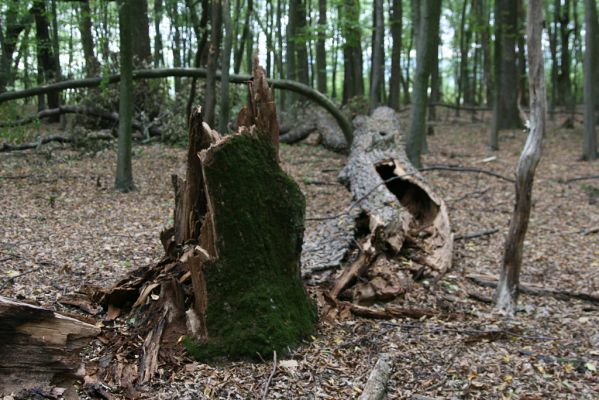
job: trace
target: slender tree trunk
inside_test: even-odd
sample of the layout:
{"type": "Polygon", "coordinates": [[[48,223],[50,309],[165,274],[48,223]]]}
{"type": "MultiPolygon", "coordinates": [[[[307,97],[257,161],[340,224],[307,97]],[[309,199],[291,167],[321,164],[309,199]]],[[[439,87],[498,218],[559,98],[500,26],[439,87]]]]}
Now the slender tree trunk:
{"type": "Polygon", "coordinates": [[[307,46],[307,29],[306,6],[305,0],[297,0],[297,6],[295,15],[290,15],[290,18],[296,18],[296,38],[292,38],[296,40],[296,59],[297,77],[300,82],[306,84],[310,84],[308,55],[307,46]]]}
{"type": "MultiPolygon", "coordinates": [[[[283,4],[283,0],[277,0],[276,19],[276,41],[277,39],[279,58],[278,56],[279,64],[279,78],[284,80],[285,76],[285,71],[283,65],[283,57],[282,55],[284,51],[283,37],[282,26],[283,4]]],[[[285,110],[286,104],[286,94],[284,91],[280,91],[280,102],[281,110],[285,110]]]]}
{"type": "Polygon", "coordinates": [[[388,106],[396,110],[399,110],[400,104],[400,86],[402,77],[401,76],[401,60],[402,38],[403,20],[402,22],[403,13],[402,0],[393,0],[391,14],[390,25],[392,40],[391,69],[391,76],[389,82],[389,93],[388,106]]]}
{"type": "Polygon", "coordinates": [[[561,0],[555,0],[554,4],[553,17],[554,18],[551,24],[548,24],[548,34],[551,59],[551,86],[549,106],[551,112],[550,117],[553,121],[554,117],[554,111],[557,105],[558,101],[557,91],[558,87],[558,72],[559,66],[558,62],[557,45],[558,24],[559,18],[559,10],[561,6],[561,0]]]}
{"type": "Polygon", "coordinates": [[[207,74],[205,93],[205,99],[204,106],[202,111],[206,122],[213,128],[215,124],[216,86],[216,73],[218,66],[218,62],[222,32],[222,0],[213,0],[211,8],[211,20],[212,24],[211,33],[211,37],[208,52],[209,50],[207,69],[207,74]]]}
{"type": "Polygon", "coordinates": [[[344,56],[344,74],[343,103],[347,104],[350,99],[357,96],[364,96],[363,58],[361,42],[361,32],[359,23],[360,9],[359,0],[344,0],[341,6],[341,24],[342,34],[344,38],[343,52],[344,56]]]}
{"type": "Polygon", "coordinates": [[[421,168],[421,162],[420,157],[425,145],[426,136],[425,127],[426,122],[427,94],[432,63],[439,33],[441,6],[441,0],[430,0],[422,4],[420,27],[420,31],[417,36],[417,59],[413,93],[413,104],[411,112],[411,124],[406,146],[406,152],[413,165],[417,168],[421,168]]]}
{"type": "Polygon", "coordinates": [[[162,0],[154,0],[154,28],[155,32],[154,41],[154,67],[158,68],[164,64],[163,53],[163,48],[162,37],[160,29],[160,23],[162,19],[163,7],[162,0]]]}
{"type": "Polygon", "coordinates": [[[115,189],[125,192],[130,191],[134,189],[132,170],[132,136],[133,100],[133,79],[132,75],[133,67],[133,43],[134,39],[133,35],[134,31],[131,20],[133,12],[131,8],[135,7],[134,3],[129,0],[119,0],[119,24],[120,46],[120,70],[119,117],[117,163],[115,185],[115,189]]]}
{"type": "MultiPolygon", "coordinates": [[[[518,79],[516,64],[516,39],[518,35],[517,26],[518,0],[496,0],[495,7],[495,27],[496,31],[495,48],[495,100],[493,121],[494,125],[492,131],[496,132],[500,130],[520,128],[523,124],[519,117],[517,102],[517,95],[518,79]]],[[[490,147],[498,149],[498,140],[492,138],[490,147]]]]}
{"type": "MultiPolygon", "coordinates": [[[[36,31],[36,40],[38,64],[38,84],[41,84],[54,81],[58,78],[56,59],[53,54],[52,45],[49,34],[49,26],[46,8],[44,0],[35,0],[33,6],[33,13],[35,17],[36,31]]],[[[49,108],[59,108],[59,92],[50,92],[47,96],[47,103],[49,108]]],[[[40,111],[45,108],[45,102],[41,96],[39,107],[40,111]]],[[[54,122],[58,121],[58,116],[51,118],[54,122]]]]}
{"type": "Polygon", "coordinates": [[[481,39],[481,43],[483,55],[483,65],[485,88],[486,86],[485,97],[487,106],[491,105],[493,101],[493,89],[494,85],[493,72],[493,65],[490,47],[490,38],[491,34],[490,23],[490,9],[488,0],[479,0],[482,4],[482,13],[483,17],[481,39]]]}
{"type": "Polygon", "coordinates": [[[316,47],[317,83],[317,88],[321,93],[326,94],[327,90],[326,51],[325,47],[327,23],[327,0],[318,0],[319,7],[318,30],[316,47]]]}
{"type": "Polygon", "coordinates": [[[464,93],[464,86],[466,78],[466,72],[468,60],[468,51],[466,43],[466,13],[469,1],[470,0],[463,0],[461,13],[459,37],[460,37],[459,46],[460,55],[458,81],[458,87],[456,99],[456,116],[459,116],[460,112],[460,107],[464,93]]]}
{"type": "Polygon", "coordinates": [[[370,111],[372,111],[381,104],[382,91],[384,76],[384,56],[383,52],[384,48],[384,15],[383,0],[375,0],[373,3],[373,22],[374,27],[372,49],[373,56],[372,59],[372,67],[370,87],[370,111]]]}
{"type": "MultiPolygon", "coordinates": [[[[435,103],[439,103],[441,100],[441,81],[439,67],[439,48],[441,39],[439,34],[435,39],[434,50],[433,50],[431,66],[430,91],[430,100],[429,104],[431,104],[428,109],[428,121],[435,121],[437,118],[435,103]]],[[[432,133],[432,126],[430,126],[428,131],[432,133]]]]}
{"type": "Polygon", "coordinates": [[[228,126],[230,110],[229,97],[229,80],[230,56],[232,45],[232,27],[230,13],[230,5],[229,0],[223,0],[222,9],[224,32],[224,42],[221,72],[221,98],[220,107],[219,132],[225,135],[228,131],[227,125],[228,126]]]}
{"type": "Polygon", "coordinates": [[[519,160],[517,170],[515,207],[512,216],[506,242],[501,275],[495,296],[496,306],[511,316],[515,311],[518,299],[519,285],[519,277],[521,268],[523,248],[531,210],[531,200],[535,171],[541,156],[542,142],[545,133],[546,113],[546,100],[543,52],[542,45],[543,23],[543,0],[529,0],[527,24],[529,75],[529,89],[531,114],[529,135],[519,160]]]}
{"type": "MultiPolygon", "coordinates": [[[[210,7],[210,0],[202,0],[202,15],[200,20],[198,18],[194,3],[190,0],[186,2],[191,17],[194,31],[196,36],[197,46],[194,61],[194,67],[199,68],[203,61],[204,55],[210,53],[205,51],[207,44],[209,30],[207,28],[210,7]]],[[[195,99],[197,82],[197,78],[193,77],[192,80],[186,110],[187,121],[189,121],[192,113],[193,103],[195,99]]]]}
{"type": "Polygon", "coordinates": [[[518,52],[517,63],[518,83],[519,101],[522,106],[528,103],[527,93],[528,95],[527,84],[526,62],[525,43],[524,35],[520,32],[524,31],[526,22],[525,19],[525,13],[523,4],[523,0],[518,0],[517,43],[518,52]]]}
{"type": "Polygon", "coordinates": [[[244,51],[246,47],[246,41],[250,39],[250,18],[253,11],[253,0],[248,0],[245,20],[240,41],[239,41],[237,49],[235,52],[234,63],[234,73],[237,74],[240,72],[243,56],[244,51]]]}
{"type": "Polygon", "coordinates": [[[332,78],[331,82],[332,88],[332,98],[337,100],[337,81],[338,59],[338,53],[339,33],[336,27],[333,38],[332,51],[333,55],[332,56],[333,60],[332,61],[332,78]]]}
{"type": "Polygon", "coordinates": [[[89,77],[96,76],[100,70],[100,64],[96,56],[95,51],[94,40],[92,32],[92,27],[91,10],[87,1],[79,2],[79,29],[81,37],[81,42],[83,50],[85,62],[86,76],[89,77]]]}
{"type": "MultiPolygon", "coordinates": [[[[286,55],[287,79],[298,81],[296,64],[297,60],[296,49],[296,39],[297,31],[296,22],[297,20],[294,16],[298,13],[297,8],[299,7],[298,0],[289,0],[288,17],[289,15],[286,33],[286,55]]],[[[297,98],[292,94],[289,97],[290,106],[294,104],[297,98]]]]}
{"type": "Polygon", "coordinates": [[[598,32],[597,8],[595,0],[585,0],[585,44],[584,67],[584,126],[583,151],[583,159],[588,160],[593,160],[597,158],[597,146],[596,121],[596,102],[594,90],[599,78],[597,71],[598,46],[595,42],[598,32]]]}

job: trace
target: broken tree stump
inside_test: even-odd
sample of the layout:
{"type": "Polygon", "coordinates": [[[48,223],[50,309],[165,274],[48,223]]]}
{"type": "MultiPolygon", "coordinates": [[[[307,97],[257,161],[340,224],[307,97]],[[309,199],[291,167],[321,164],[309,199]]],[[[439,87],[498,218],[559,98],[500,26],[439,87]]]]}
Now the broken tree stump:
{"type": "Polygon", "coordinates": [[[71,386],[74,381],[82,377],[81,372],[82,362],[79,353],[96,336],[100,333],[100,329],[92,325],[37,306],[0,297],[0,393],[9,394],[23,389],[38,388],[53,385],[71,386]]]}
{"type": "MultiPolygon", "coordinates": [[[[281,168],[278,162],[278,127],[272,94],[262,68],[256,65],[254,69],[254,79],[248,83],[250,93],[248,106],[241,111],[238,120],[239,130],[234,134],[222,137],[203,122],[200,108],[191,113],[186,178],[173,177],[175,192],[174,227],[161,232],[161,238],[166,254],[161,262],[138,269],[111,289],[103,292],[101,301],[106,308],[116,310],[132,308],[137,324],[128,332],[144,338],[143,346],[119,346],[120,352],[127,351],[126,358],[133,359],[132,352],[141,360],[133,369],[137,372],[137,384],[150,381],[161,362],[177,359],[182,343],[192,356],[202,360],[223,357],[232,359],[267,356],[275,351],[283,353],[312,331],[317,317],[314,303],[308,296],[300,276],[300,259],[304,227],[305,199],[298,186],[281,168]]],[[[132,368],[118,367],[112,381],[122,380],[118,373],[132,368]]]]}
{"type": "Polygon", "coordinates": [[[354,120],[354,137],[348,161],[339,178],[351,191],[354,201],[351,208],[344,213],[325,221],[314,231],[318,234],[307,236],[306,249],[334,248],[335,259],[316,260],[305,253],[306,267],[305,276],[346,262],[351,250],[357,245],[359,252],[337,278],[329,293],[331,298],[348,300],[361,305],[370,305],[378,301],[389,301],[408,291],[412,281],[424,278],[439,279],[451,265],[453,240],[445,203],[435,193],[408,160],[401,143],[400,124],[396,113],[390,108],[382,107],[375,110],[370,117],[360,116],[354,120]],[[321,232],[336,232],[333,236],[322,235],[321,232]]]}

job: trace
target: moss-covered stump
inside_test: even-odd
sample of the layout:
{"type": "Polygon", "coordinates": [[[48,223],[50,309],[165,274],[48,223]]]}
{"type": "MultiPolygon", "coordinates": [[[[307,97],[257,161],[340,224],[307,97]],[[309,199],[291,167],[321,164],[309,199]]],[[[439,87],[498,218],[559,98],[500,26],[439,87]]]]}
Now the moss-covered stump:
{"type": "Polygon", "coordinates": [[[187,342],[189,351],[198,358],[209,358],[215,356],[237,357],[264,355],[291,347],[312,330],[316,315],[314,306],[307,295],[300,278],[300,263],[305,205],[304,197],[296,183],[282,171],[277,162],[275,151],[271,144],[247,132],[226,138],[201,154],[209,212],[214,232],[214,246],[216,257],[202,265],[205,293],[204,325],[208,337],[194,343],[187,342]]]}

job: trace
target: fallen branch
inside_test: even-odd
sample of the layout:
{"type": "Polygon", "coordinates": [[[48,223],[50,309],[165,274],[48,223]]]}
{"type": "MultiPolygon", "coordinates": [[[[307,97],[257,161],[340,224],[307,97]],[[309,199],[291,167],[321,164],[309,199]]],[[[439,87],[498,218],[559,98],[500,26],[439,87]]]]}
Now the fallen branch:
{"type": "Polygon", "coordinates": [[[391,375],[392,365],[391,355],[387,353],[383,353],[379,358],[371,372],[363,391],[358,400],[381,400],[386,398],[386,393],[387,385],[391,375]]]}
{"type": "Polygon", "coordinates": [[[574,182],[578,181],[589,180],[599,179],[599,175],[589,175],[585,176],[581,176],[568,179],[562,181],[562,183],[566,183],[565,184],[574,182]]]}
{"type": "Polygon", "coordinates": [[[12,145],[5,142],[1,144],[0,149],[0,153],[3,152],[18,151],[37,148],[39,146],[49,143],[54,142],[58,142],[62,144],[71,143],[73,139],[57,135],[53,135],[42,138],[36,142],[25,143],[12,145]]]}
{"type": "Polygon", "coordinates": [[[480,237],[491,235],[496,233],[500,231],[497,227],[492,229],[475,232],[468,233],[460,235],[455,236],[454,240],[458,241],[459,240],[467,240],[480,237]]]}
{"type": "MultiPolygon", "coordinates": [[[[566,300],[577,299],[595,304],[599,304],[599,296],[586,293],[568,291],[549,288],[537,287],[527,284],[519,283],[519,292],[533,296],[548,297],[552,297],[561,300],[566,300]]],[[[491,276],[479,275],[467,275],[466,278],[478,285],[485,287],[496,288],[497,284],[497,278],[491,276]]]]}
{"type": "Polygon", "coordinates": [[[495,177],[500,179],[511,183],[515,183],[515,180],[495,172],[488,170],[471,167],[456,166],[446,165],[430,165],[419,170],[421,171],[425,171],[442,170],[456,172],[465,172],[480,173],[495,177]]]}
{"type": "MultiPolygon", "coordinates": [[[[346,117],[329,98],[307,85],[290,80],[273,79],[268,82],[276,89],[288,90],[302,95],[326,109],[336,120],[342,130],[347,142],[351,144],[353,137],[353,128],[351,123],[346,117]]],[[[95,77],[76,80],[69,80],[18,91],[7,92],[0,94],[0,103],[11,100],[36,96],[42,94],[69,89],[97,87],[103,84],[112,84],[120,81],[120,75],[111,75],[106,77],[95,77]]],[[[163,68],[161,69],[142,69],[133,71],[133,80],[165,78],[170,77],[188,77],[205,78],[208,72],[202,68],[163,68]]],[[[229,74],[229,82],[237,84],[247,84],[252,78],[248,75],[229,74]]],[[[221,79],[221,74],[219,70],[216,75],[216,79],[221,79]]]]}
{"type": "Polygon", "coordinates": [[[337,304],[342,307],[347,307],[354,315],[367,318],[380,319],[385,320],[399,318],[408,318],[419,319],[423,317],[431,317],[441,315],[438,311],[432,309],[422,308],[403,307],[390,304],[380,308],[367,307],[358,305],[343,301],[338,301],[337,304]]]}
{"type": "Polygon", "coordinates": [[[272,370],[265,384],[262,396],[262,399],[265,400],[267,397],[269,387],[274,376],[276,372],[277,364],[277,354],[275,350],[273,353],[273,365],[272,370]]]}

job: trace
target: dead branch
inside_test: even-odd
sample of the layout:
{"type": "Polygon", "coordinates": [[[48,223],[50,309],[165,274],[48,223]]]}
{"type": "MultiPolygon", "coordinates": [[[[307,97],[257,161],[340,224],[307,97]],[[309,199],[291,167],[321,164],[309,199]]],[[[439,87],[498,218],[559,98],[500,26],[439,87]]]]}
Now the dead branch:
{"type": "Polygon", "coordinates": [[[497,227],[492,229],[475,232],[468,233],[460,235],[455,236],[454,240],[458,241],[459,240],[467,240],[480,237],[491,235],[496,233],[500,231],[497,227]]]}
{"type": "Polygon", "coordinates": [[[72,139],[57,135],[53,135],[42,138],[36,142],[25,143],[12,145],[5,142],[0,146],[0,152],[20,151],[22,150],[33,149],[45,144],[53,142],[57,142],[63,144],[72,142],[72,139]]]}
{"type": "MultiPolygon", "coordinates": [[[[595,304],[599,304],[599,296],[587,293],[575,292],[550,288],[546,288],[520,283],[519,286],[519,291],[532,296],[547,297],[552,297],[561,300],[566,300],[577,299],[595,304]]],[[[497,278],[492,276],[478,275],[467,275],[466,278],[478,285],[485,287],[496,288],[497,284],[497,278]]]]}
{"type": "Polygon", "coordinates": [[[273,353],[273,365],[272,370],[264,386],[263,394],[262,395],[262,399],[265,400],[267,397],[269,387],[274,376],[276,372],[277,366],[277,354],[275,350],[273,353]]]}
{"type": "Polygon", "coordinates": [[[441,170],[456,172],[465,172],[480,173],[495,177],[500,179],[511,183],[515,183],[515,180],[495,172],[488,170],[471,167],[456,166],[448,165],[430,165],[419,170],[422,172],[426,171],[441,170]]]}
{"type": "Polygon", "coordinates": [[[579,181],[588,180],[592,180],[599,179],[599,175],[588,175],[584,176],[581,176],[567,179],[562,181],[562,183],[566,183],[565,184],[579,181]]]}

